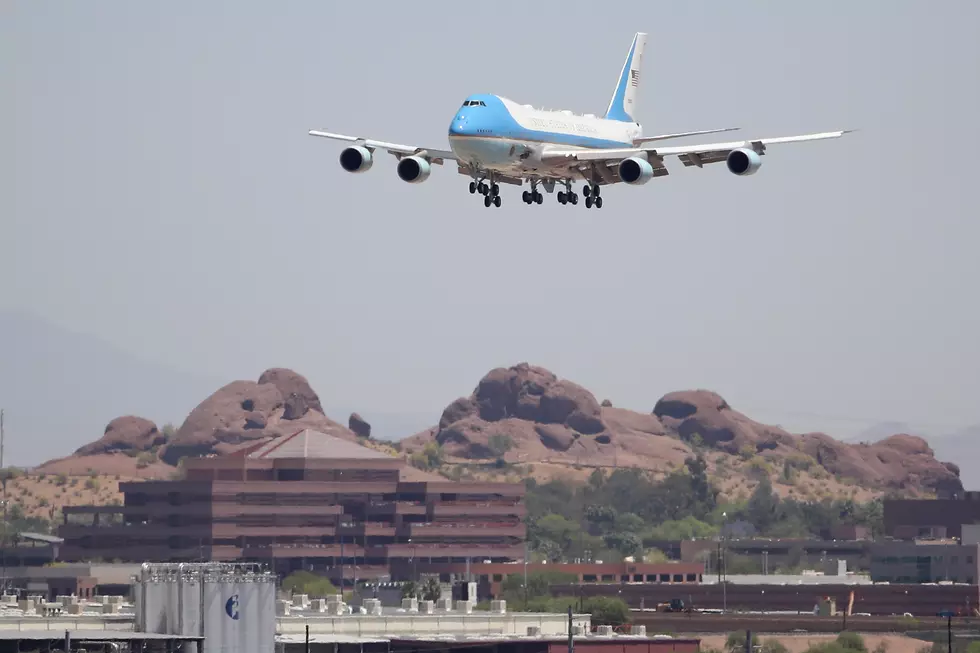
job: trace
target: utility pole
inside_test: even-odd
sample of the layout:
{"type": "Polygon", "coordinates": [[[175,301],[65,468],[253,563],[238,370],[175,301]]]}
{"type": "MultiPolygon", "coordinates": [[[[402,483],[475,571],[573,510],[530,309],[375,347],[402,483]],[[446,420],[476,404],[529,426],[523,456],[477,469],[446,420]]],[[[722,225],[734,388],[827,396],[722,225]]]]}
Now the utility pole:
{"type": "Polygon", "coordinates": [[[528,604],[528,545],[526,533],[525,532],[524,547],[524,607],[525,611],[529,611],[528,604]]]}
{"type": "Polygon", "coordinates": [[[0,408],[0,473],[4,474],[2,481],[2,493],[3,513],[2,534],[0,534],[0,565],[2,565],[2,581],[0,581],[0,592],[5,594],[7,588],[6,549],[8,525],[7,500],[7,479],[3,459],[5,439],[4,424],[4,410],[0,408]]]}
{"type": "Polygon", "coordinates": [[[573,615],[572,608],[570,605],[568,608],[568,653],[574,653],[573,630],[573,615]]]}
{"type": "Polygon", "coordinates": [[[952,642],[952,630],[951,626],[952,622],[953,612],[952,610],[944,610],[939,613],[939,616],[943,616],[947,618],[947,645],[948,653],[952,653],[953,649],[952,642]]]}

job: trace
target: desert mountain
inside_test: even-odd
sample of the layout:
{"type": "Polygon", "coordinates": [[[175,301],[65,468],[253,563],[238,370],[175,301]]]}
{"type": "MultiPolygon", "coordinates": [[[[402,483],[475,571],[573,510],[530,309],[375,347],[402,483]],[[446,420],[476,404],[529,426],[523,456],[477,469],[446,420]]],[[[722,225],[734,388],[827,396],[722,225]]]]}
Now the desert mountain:
{"type": "MultiPolygon", "coordinates": [[[[872,444],[845,444],[821,433],[794,434],[753,420],[733,409],[721,396],[703,389],[665,394],[648,413],[615,407],[609,400],[599,401],[590,391],[543,368],[525,364],[491,370],[470,394],[453,401],[443,412],[438,424],[393,446],[371,439],[371,424],[354,412],[343,425],[324,414],[320,398],[301,374],[281,367],[264,371],[255,381],[239,380],[224,385],[198,404],[177,429],[162,429],[151,420],[131,414],[112,419],[99,439],[77,449],[72,455],[49,461],[33,471],[33,475],[111,475],[117,479],[170,477],[183,457],[219,455],[248,443],[310,428],[410,459],[421,479],[436,473],[453,478],[519,479],[524,476],[585,478],[597,468],[635,467],[660,474],[682,467],[688,456],[704,454],[712,480],[733,497],[749,492],[763,475],[769,475],[778,493],[805,499],[847,495],[862,500],[891,491],[911,495],[961,491],[958,466],[939,462],[924,438],[897,433],[872,444]]],[[[70,496],[62,488],[60,500],[78,504],[88,499],[81,487],[70,496]]]]}
{"type": "Polygon", "coordinates": [[[661,473],[677,468],[697,450],[705,453],[716,481],[727,491],[749,490],[761,473],[785,480],[780,493],[808,496],[851,494],[872,495],[894,490],[909,494],[954,492],[962,489],[957,465],[939,462],[924,438],[902,434],[892,435],[872,444],[846,444],[822,433],[795,434],[755,421],[733,409],[721,396],[706,390],[676,391],[659,399],[649,414],[614,407],[610,401],[599,402],[591,392],[542,368],[523,363],[512,367],[494,369],[481,379],[471,395],[454,400],[444,411],[438,425],[403,441],[402,449],[410,454],[424,451],[428,443],[436,443],[447,463],[494,461],[523,466],[528,472],[546,476],[565,472],[569,467],[586,475],[596,468],[637,467],[661,473]]]}

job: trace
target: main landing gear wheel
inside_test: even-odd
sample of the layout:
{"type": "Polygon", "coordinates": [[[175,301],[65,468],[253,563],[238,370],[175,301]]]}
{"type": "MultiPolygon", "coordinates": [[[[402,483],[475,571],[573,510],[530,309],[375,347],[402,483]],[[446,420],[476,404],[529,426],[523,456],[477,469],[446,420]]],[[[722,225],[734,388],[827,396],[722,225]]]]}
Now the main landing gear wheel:
{"type": "Polygon", "coordinates": [[[499,192],[499,185],[495,183],[488,185],[481,182],[477,187],[477,190],[484,195],[484,206],[489,207],[492,205],[496,207],[500,207],[502,202],[499,192]]]}
{"type": "Polygon", "coordinates": [[[536,203],[540,206],[543,202],[543,196],[539,191],[534,190],[532,191],[524,191],[522,194],[522,200],[527,204],[531,204],[536,203]]]}
{"type": "Polygon", "coordinates": [[[569,204],[576,205],[578,202],[578,195],[573,192],[567,192],[559,191],[557,195],[557,199],[560,204],[565,205],[569,204]]]}
{"type": "Polygon", "coordinates": [[[602,208],[602,199],[600,195],[600,190],[598,185],[592,184],[594,185],[587,185],[583,187],[583,193],[586,197],[585,204],[587,208],[591,208],[594,206],[600,209],[602,208]]]}

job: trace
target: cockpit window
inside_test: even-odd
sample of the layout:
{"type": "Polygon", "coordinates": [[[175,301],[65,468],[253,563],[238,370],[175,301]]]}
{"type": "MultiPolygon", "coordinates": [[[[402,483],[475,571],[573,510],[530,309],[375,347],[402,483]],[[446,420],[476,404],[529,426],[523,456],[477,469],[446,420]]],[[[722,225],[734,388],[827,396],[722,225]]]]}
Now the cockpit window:
{"type": "Polygon", "coordinates": [[[463,106],[486,106],[486,104],[482,101],[472,100],[474,101],[466,100],[468,101],[464,101],[463,106]]]}

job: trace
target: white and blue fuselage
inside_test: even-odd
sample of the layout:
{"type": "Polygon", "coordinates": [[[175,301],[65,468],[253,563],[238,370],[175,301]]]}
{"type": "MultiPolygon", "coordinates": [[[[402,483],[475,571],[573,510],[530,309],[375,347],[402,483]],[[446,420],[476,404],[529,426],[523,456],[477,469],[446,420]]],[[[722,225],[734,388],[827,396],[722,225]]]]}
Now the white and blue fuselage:
{"type": "Polygon", "coordinates": [[[579,115],[566,111],[546,111],[519,104],[506,98],[491,94],[474,94],[465,100],[450,124],[448,136],[451,149],[461,163],[467,164],[471,169],[496,172],[504,175],[521,176],[536,171],[544,177],[561,176],[564,164],[544,165],[539,155],[549,149],[600,149],[633,147],[635,139],[642,137],[642,126],[636,122],[617,119],[599,118],[593,115],[579,115]]]}
{"type": "Polygon", "coordinates": [[[617,183],[640,185],[669,173],[663,163],[664,155],[676,156],[687,167],[725,161],[730,172],[741,177],[756,174],[767,145],[840,137],[845,131],[724,143],[662,147],[649,145],[655,141],[738,129],[734,128],[645,136],[636,116],[642,62],[647,34],[636,32],[603,116],[539,109],[491,93],[469,95],[456,112],[447,130],[450,150],[389,142],[312,129],[311,135],[349,142],[338,158],[342,168],[352,173],[364,173],[371,169],[376,149],[382,149],[398,157],[397,176],[407,183],[418,184],[428,179],[433,166],[455,160],[459,172],[472,177],[468,192],[483,194],[485,207],[502,205],[497,181],[520,186],[529,181],[531,190],[522,192],[523,202],[541,204],[543,200],[539,185],[551,194],[558,182],[566,188],[556,194],[559,204],[577,204],[578,196],[571,186],[575,178],[586,182],[582,189],[586,207],[602,208],[601,185],[617,183]]]}

